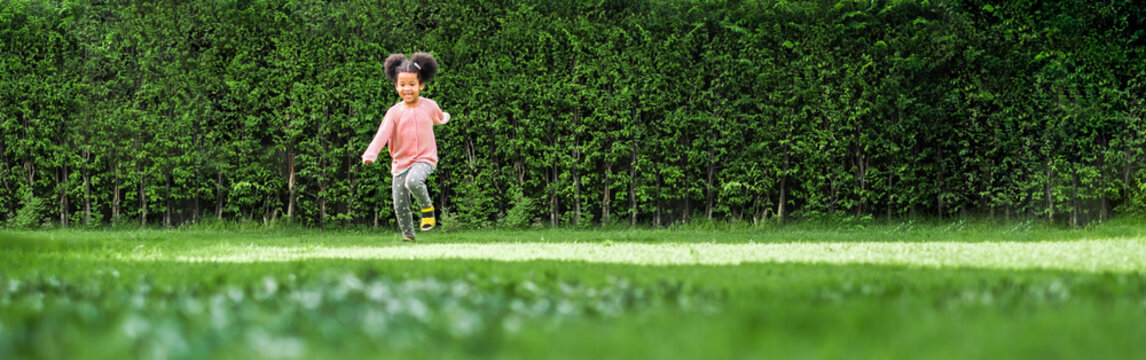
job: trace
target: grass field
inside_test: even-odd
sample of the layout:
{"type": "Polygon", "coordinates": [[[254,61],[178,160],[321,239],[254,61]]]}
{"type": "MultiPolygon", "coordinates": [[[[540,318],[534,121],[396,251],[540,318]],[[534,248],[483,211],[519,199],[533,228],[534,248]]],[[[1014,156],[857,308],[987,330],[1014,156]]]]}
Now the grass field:
{"type": "Polygon", "coordinates": [[[404,244],[390,231],[327,232],[293,229],[221,229],[0,232],[0,359],[133,358],[160,359],[205,358],[243,359],[252,358],[638,358],[732,359],[758,358],[1142,358],[1146,352],[1146,226],[1123,220],[1075,230],[1016,224],[971,223],[866,225],[791,225],[754,228],[717,226],[662,230],[565,230],[428,233],[416,244],[404,244]]]}

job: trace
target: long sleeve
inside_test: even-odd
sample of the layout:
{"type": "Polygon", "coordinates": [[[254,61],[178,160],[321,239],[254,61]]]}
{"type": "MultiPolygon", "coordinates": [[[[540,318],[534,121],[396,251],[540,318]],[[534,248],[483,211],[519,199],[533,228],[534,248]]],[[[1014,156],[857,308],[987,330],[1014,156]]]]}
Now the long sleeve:
{"type": "Polygon", "coordinates": [[[388,113],[382,121],[376,134],[366,150],[362,155],[363,162],[369,161],[374,162],[376,161],[379,154],[386,145],[393,135],[395,126],[388,113]]]}
{"type": "Polygon", "coordinates": [[[442,111],[436,102],[430,101],[431,106],[429,110],[431,120],[434,125],[443,125],[447,123],[450,119],[450,114],[442,111]]]}

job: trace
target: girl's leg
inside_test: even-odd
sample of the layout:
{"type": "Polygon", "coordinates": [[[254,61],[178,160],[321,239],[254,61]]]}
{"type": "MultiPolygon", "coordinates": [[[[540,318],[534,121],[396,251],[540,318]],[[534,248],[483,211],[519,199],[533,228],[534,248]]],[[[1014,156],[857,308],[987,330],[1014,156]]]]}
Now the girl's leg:
{"type": "Polygon", "coordinates": [[[425,182],[429,175],[433,172],[433,168],[428,164],[419,162],[411,166],[405,175],[405,185],[412,196],[416,199],[417,203],[421,209],[432,208],[432,203],[425,182]]]}
{"type": "Polygon", "coordinates": [[[425,184],[426,178],[433,172],[433,168],[429,164],[423,163],[414,163],[406,173],[405,184],[410,194],[412,194],[418,203],[422,218],[420,226],[421,230],[425,231],[433,229],[436,224],[432,202],[425,184]]]}
{"type": "Polygon", "coordinates": [[[413,221],[409,212],[410,206],[410,193],[408,189],[405,185],[407,177],[411,171],[406,171],[393,177],[392,184],[393,204],[398,224],[403,235],[407,239],[414,239],[415,235],[415,231],[413,221]]]}

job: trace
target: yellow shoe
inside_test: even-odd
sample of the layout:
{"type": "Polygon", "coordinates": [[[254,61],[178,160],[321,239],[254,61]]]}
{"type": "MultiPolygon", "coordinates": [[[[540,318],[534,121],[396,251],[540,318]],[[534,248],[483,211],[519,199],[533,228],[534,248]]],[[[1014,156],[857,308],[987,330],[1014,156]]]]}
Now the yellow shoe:
{"type": "Polygon", "coordinates": [[[412,243],[415,242],[415,238],[413,237],[408,237],[404,236],[402,241],[404,242],[408,242],[412,243]]]}
{"type": "Polygon", "coordinates": [[[428,231],[434,228],[436,224],[436,220],[434,216],[434,207],[433,206],[421,210],[421,215],[422,215],[420,227],[420,231],[428,231]]]}

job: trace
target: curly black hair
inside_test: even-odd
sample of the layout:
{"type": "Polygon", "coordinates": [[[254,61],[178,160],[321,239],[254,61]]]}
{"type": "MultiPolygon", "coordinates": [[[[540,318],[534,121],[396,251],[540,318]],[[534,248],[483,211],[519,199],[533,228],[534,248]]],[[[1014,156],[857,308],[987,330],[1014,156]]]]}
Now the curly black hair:
{"type": "Polygon", "coordinates": [[[424,52],[418,52],[409,57],[403,54],[392,54],[387,57],[384,63],[384,69],[386,77],[392,82],[397,82],[397,77],[399,72],[412,72],[417,74],[420,83],[426,83],[432,80],[437,74],[439,65],[436,59],[431,54],[424,52]]]}

